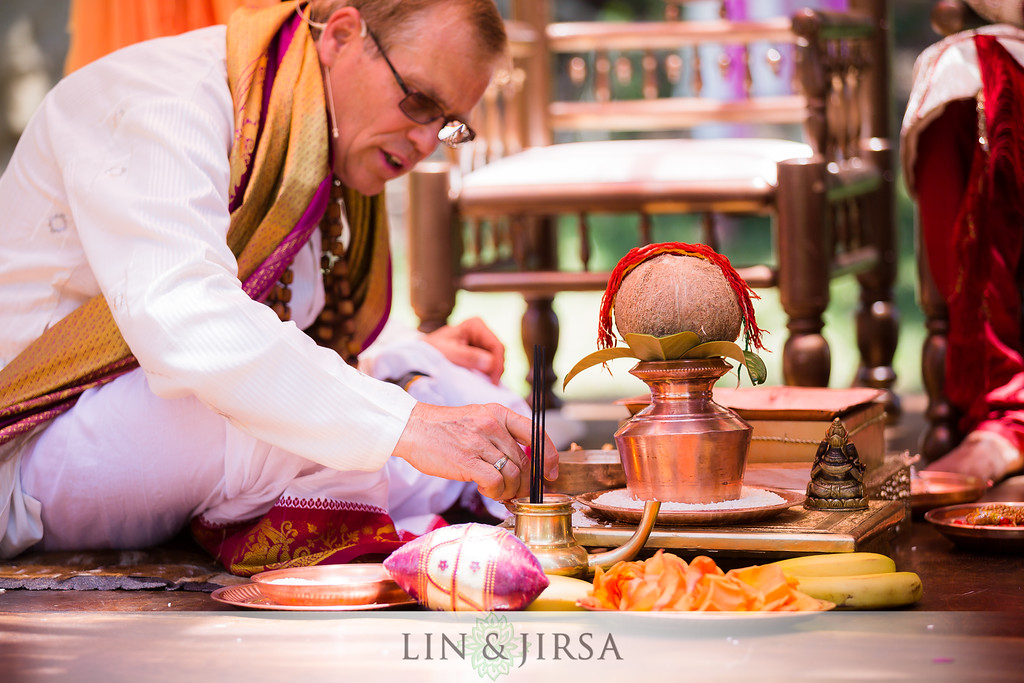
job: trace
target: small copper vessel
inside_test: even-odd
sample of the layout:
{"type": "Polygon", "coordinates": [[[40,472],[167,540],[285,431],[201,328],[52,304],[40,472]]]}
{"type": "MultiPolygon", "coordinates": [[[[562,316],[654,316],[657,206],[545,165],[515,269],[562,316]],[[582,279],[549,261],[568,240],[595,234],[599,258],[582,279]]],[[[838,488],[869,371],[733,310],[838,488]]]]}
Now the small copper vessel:
{"type": "Polygon", "coordinates": [[[514,534],[527,545],[537,558],[546,574],[580,577],[589,574],[596,566],[608,567],[616,562],[631,560],[645,544],[655,523],[661,502],[647,502],[638,527],[631,538],[618,548],[603,553],[589,554],[575,539],[572,526],[573,498],[565,494],[545,493],[542,502],[532,503],[528,497],[514,499],[507,506],[514,515],[514,534]]]}
{"type": "Polygon", "coordinates": [[[651,403],[621,426],[614,435],[630,493],[637,500],[691,503],[712,503],[741,498],[746,460],[753,428],[731,410],[713,402],[712,391],[715,382],[732,367],[721,358],[639,362],[630,372],[648,385],[651,391],[651,403]]]}

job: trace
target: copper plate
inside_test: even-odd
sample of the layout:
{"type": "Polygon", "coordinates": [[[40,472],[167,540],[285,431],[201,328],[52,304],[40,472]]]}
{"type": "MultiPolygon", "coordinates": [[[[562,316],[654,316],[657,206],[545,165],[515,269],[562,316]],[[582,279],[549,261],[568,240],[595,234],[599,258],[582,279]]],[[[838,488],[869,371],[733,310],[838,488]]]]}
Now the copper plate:
{"type": "Polygon", "coordinates": [[[937,507],[973,502],[979,499],[988,488],[988,483],[977,477],[956,473],[932,471],[915,472],[911,479],[911,507],[914,514],[921,514],[937,507]]]}
{"type": "Polygon", "coordinates": [[[410,598],[392,578],[381,563],[369,564],[351,564],[319,565],[271,570],[254,575],[251,579],[261,593],[275,603],[281,605],[308,606],[360,605],[393,602],[410,598]]]}
{"type": "Polygon", "coordinates": [[[285,605],[279,604],[268,598],[261,592],[255,583],[248,583],[239,585],[223,587],[212,592],[211,597],[219,602],[239,607],[289,611],[351,611],[376,610],[416,604],[415,600],[403,592],[404,598],[395,597],[393,600],[366,604],[334,605],[285,605]]]}
{"type": "Polygon", "coordinates": [[[933,509],[924,514],[924,518],[933,525],[941,533],[957,545],[965,549],[1015,553],[1024,552],[1024,526],[997,526],[975,525],[962,523],[966,515],[983,507],[998,505],[1024,509],[1024,502],[987,502],[982,505],[978,504],[960,504],[933,509]]]}
{"type": "MultiPolygon", "coordinates": [[[[700,510],[660,511],[657,520],[659,525],[717,525],[738,524],[761,520],[772,517],[791,507],[803,503],[806,494],[783,489],[763,488],[761,490],[774,493],[783,498],[783,502],[777,504],[745,508],[733,508],[700,510]]],[[[629,508],[606,505],[593,502],[607,491],[598,491],[579,495],[575,498],[596,515],[612,521],[638,523],[641,519],[644,508],[629,508]]]]}

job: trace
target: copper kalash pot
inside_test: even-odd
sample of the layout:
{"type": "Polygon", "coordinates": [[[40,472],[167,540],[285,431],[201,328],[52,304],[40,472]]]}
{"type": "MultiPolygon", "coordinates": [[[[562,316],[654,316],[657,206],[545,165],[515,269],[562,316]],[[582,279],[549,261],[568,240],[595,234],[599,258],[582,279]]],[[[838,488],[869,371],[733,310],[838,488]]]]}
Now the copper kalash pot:
{"type": "Polygon", "coordinates": [[[691,504],[719,502],[741,498],[744,470],[753,428],[731,410],[713,402],[712,391],[715,382],[732,368],[723,358],[641,361],[629,372],[649,385],[651,392],[651,404],[629,419],[614,435],[630,493],[637,500],[687,503],[691,504]]]}

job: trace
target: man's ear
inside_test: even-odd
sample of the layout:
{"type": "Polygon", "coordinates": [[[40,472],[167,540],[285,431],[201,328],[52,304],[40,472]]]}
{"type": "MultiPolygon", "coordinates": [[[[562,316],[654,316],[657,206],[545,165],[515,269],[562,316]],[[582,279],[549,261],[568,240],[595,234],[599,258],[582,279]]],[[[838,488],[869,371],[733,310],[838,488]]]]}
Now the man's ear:
{"type": "Polygon", "coordinates": [[[329,67],[346,48],[362,49],[362,41],[366,34],[365,25],[357,8],[347,6],[334,11],[327,20],[323,29],[317,41],[317,48],[321,63],[329,67]]]}

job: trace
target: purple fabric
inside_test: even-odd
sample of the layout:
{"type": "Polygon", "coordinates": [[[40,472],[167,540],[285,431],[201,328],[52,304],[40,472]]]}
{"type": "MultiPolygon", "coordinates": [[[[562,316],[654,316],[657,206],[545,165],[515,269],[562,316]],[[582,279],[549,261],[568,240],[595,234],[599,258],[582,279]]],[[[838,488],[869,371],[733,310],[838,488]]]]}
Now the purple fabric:
{"type": "Polygon", "coordinates": [[[304,213],[286,237],[263,263],[258,267],[243,284],[243,288],[250,297],[259,301],[263,301],[292,261],[295,255],[304,246],[323,215],[330,197],[331,177],[327,176],[321,183],[304,213]]]}
{"type": "MultiPolygon", "coordinates": [[[[278,280],[288,267],[295,255],[307,241],[323,215],[330,196],[330,174],[320,184],[305,212],[291,231],[266,260],[245,281],[243,288],[250,297],[258,301],[264,301],[278,280]]],[[[261,115],[254,141],[254,147],[258,145],[265,124],[270,99],[279,65],[283,60],[301,22],[300,16],[293,16],[286,21],[270,44],[268,52],[273,58],[268,60],[262,98],[261,115]]],[[[234,211],[242,204],[245,190],[251,178],[252,166],[245,170],[233,197],[229,210],[234,211]]],[[[290,87],[290,83],[283,86],[290,87]]]]}
{"type": "Polygon", "coordinates": [[[82,393],[91,388],[103,385],[138,366],[135,356],[128,356],[87,378],[77,384],[10,407],[4,411],[5,417],[0,422],[0,444],[6,443],[17,436],[28,432],[40,425],[48,422],[73,407],[82,393]]]}
{"type": "MultiPolygon", "coordinates": [[[[267,116],[269,102],[278,68],[285,55],[301,19],[295,16],[285,22],[272,40],[267,53],[273,55],[273,59],[268,59],[262,97],[261,116],[253,142],[253,149],[257,148],[267,116]]],[[[243,203],[246,188],[251,178],[252,166],[250,165],[243,174],[234,192],[229,208],[232,213],[243,203]]]]}

